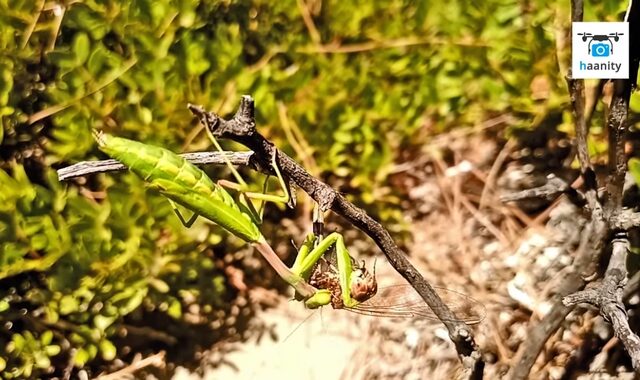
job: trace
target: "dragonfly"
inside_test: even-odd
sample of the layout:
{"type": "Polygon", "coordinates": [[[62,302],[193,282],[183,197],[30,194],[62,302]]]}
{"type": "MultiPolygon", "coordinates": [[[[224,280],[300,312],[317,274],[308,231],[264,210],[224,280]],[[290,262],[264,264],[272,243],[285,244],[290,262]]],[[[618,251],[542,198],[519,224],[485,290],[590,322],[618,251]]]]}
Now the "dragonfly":
{"type": "MultiPolygon", "coordinates": [[[[270,161],[283,193],[279,195],[251,192],[247,191],[248,186],[228,160],[227,164],[238,182],[221,180],[216,183],[199,168],[175,153],[165,148],[111,135],[100,131],[94,131],[94,137],[100,150],[120,162],[167,198],[183,225],[188,228],[201,216],[220,226],[225,230],[253,246],[284,281],[294,288],[297,300],[303,301],[307,308],[314,309],[329,305],[335,308],[373,316],[437,319],[434,314],[415,291],[407,284],[381,289],[379,295],[375,275],[353,260],[346,247],[343,236],[338,231],[320,239],[312,233],[308,234],[299,249],[294,263],[290,268],[278,257],[259,230],[264,202],[275,202],[288,203],[290,196],[277,164],[276,151],[270,161]],[[320,265],[325,254],[335,248],[336,265],[320,265]],[[189,219],[183,218],[177,204],[193,212],[189,219]],[[224,187],[237,190],[239,194],[237,201],[224,187]],[[251,200],[263,201],[258,211],[251,200]]],[[[438,287],[438,293],[461,321],[471,324],[480,322],[484,316],[484,307],[477,301],[461,293],[438,287]]],[[[218,151],[223,151],[214,136],[207,129],[209,137],[218,151]]]]}
{"type": "MultiPolygon", "coordinates": [[[[363,297],[364,301],[347,303],[342,296],[343,287],[340,282],[341,274],[340,262],[349,260],[356,278],[369,277],[363,260],[359,266],[344,247],[336,245],[334,252],[325,255],[329,260],[323,258],[318,261],[309,279],[310,284],[319,288],[328,289],[332,295],[330,303],[334,309],[341,309],[363,315],[380,317],[424,319],[436,321],[441,321],[415,289],[410,284],[397,284],[378,289],[375,280],[375,269],[369,280],[376,289],[374,297],[368,295],[363,297]],[[359,274],[360,270],[364,274],[359,274]]],[[[486,310],[483,304],[469,296],[459,292],[445,288],[434,286],[435,291],[456,317],[455,321],[462,321],[469,325],[479,323],[485,318],[486,310]]],[[[352,286],[350,290],[353,294],[358,292],[358,286],[352,286]]]]}

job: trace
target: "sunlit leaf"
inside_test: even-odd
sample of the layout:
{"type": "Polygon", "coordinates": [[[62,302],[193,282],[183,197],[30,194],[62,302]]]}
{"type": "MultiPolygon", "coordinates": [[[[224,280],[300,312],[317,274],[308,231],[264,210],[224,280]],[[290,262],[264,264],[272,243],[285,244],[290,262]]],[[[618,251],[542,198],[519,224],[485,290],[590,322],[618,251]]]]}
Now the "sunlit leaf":
{"type": "Polygon", "coordinates": [[[101,354],[103,360],[109,361],[113,360],[116,356],[117,352],[117,350],[113,343],[108,340],[105,339],[100,342],[99,347],[101,354]]]}

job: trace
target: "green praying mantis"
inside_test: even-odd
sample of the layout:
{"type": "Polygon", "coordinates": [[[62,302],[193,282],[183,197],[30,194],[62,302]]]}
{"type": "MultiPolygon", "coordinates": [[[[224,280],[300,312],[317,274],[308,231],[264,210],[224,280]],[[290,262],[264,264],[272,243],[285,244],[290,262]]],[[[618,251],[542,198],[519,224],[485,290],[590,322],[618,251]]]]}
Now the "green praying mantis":
{"type": "MultiPolygon", "coordinates": [[[[299,248],[295,261],[291,268],[287,267],[277,255],[261,233],[259,227],[263,206],[258,213],[250,199],[286,203],[289,198],[287,187],[278,167],[275,154],[272,158],[271,164],[285,195],[280,196],[246,191],[247,185],[228,160],[227,163],[238,183],[226,181],[213,182],[202,170],[178,155],[164,148],[110,135],[102,132],[94,131],[94,136],[101,150],[127,167],[168,199],[181,222],[187,227],[191,226],[198,216],[202,216],[253,246],[265,259],[281,278],[295,289],[297,298],[304,301],[307,308],[314,309],[330,304],[335,308],[374,316],[435,318],[434,314],[409,285],[396,285],[381,290],[383,294],[376,297],[377,283],[374,275],[351,258],[341,234],[334,232],[320,240],[313,234],[309,234],[299,248]],[[334,246],[337,265],[332,265],[320,259],[334,246]],[[180,214],[177,204],[192,211],[193,215],[187,220],[180,214]],[[238,202],[221,185],[239,190],[238,202]]],[[[460,293],[437,287],[439,294],[460,320],[470,324],[481,322],[485,308],[476,301],[460,293]]],[[[209,135],[217,150],[223,150],[209,131],[209,135]]]]}

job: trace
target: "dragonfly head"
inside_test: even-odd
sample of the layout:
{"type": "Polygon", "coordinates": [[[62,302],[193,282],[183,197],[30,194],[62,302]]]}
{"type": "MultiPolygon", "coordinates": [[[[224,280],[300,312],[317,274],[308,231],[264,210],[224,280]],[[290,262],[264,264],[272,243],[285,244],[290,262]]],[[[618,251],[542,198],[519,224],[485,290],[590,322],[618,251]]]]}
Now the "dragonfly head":
{"type": "Polygon", "coordinates": [[[355,266],[351,275],[350,286],[351,297],[359,302],[363,302],[369,299],[375,295],[377,291],[377,282],[375,278],[375,274],[373,274],[367,270],[363,261],[361,267],[355,266]]]}

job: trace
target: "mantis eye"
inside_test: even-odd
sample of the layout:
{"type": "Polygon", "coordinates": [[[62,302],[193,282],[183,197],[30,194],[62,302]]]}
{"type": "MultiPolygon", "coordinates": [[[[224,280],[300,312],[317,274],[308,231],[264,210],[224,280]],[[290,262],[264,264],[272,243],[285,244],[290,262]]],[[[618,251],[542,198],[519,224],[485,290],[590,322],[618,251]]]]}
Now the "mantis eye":
{"type": "Polygon", "coordinates": [[[351,279],[350,289],[352,298],[359,302],[363,302],[369,299],[375,295],[377,291],[377,282],[374,276],[363,266],[363,267],[357,269],[352,272],[351,279]]]}

